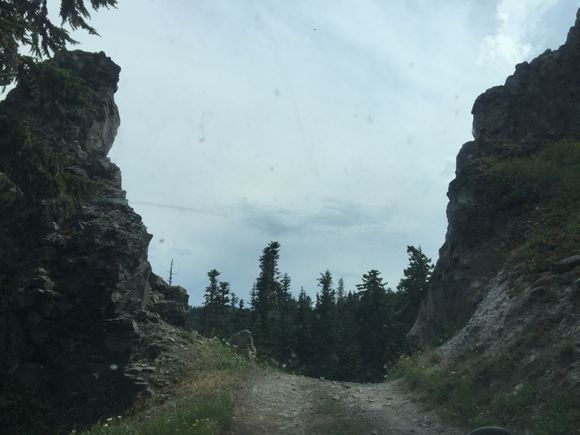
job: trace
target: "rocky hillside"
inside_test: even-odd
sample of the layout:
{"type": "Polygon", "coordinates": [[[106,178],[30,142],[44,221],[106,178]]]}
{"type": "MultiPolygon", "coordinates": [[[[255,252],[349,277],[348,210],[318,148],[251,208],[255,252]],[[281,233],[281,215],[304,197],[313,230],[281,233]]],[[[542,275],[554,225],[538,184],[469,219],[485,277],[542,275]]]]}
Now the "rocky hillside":
{"type": "Polygon", "coordinates": [[[494,384],[516,391],[530,384],[543,398],[536,396],[538,406],[559,395],[580,404],[580,18],[580,10],[575,26],[570,30],[565,44],[555,51],[547,51],[531,62],[519,64],[504,85],[489,89],[476,100],[473,109],[473,141],[464,144],[457,158],[456,177],[449,186],[448,227],[445,243],[441,249],[430,290],[410,335],[420,345],[439,344],[453,337],[442,346],[441,354],[446,364],[455,362],[483,385],[493,388],[494,384]]]}
{"type": "Polygon", "coordinates": [[[140,218],[128,204],[121,186],[121,172],[107,157],[121,121],[114,100],[120,68],[102,53],[96,54],[75,51],[59,54],[53,59],[33,67],[0,105],[0,432],[5,433],[47,433],[93,422],[104,416],[115,415],[141,395],[149,395],[179,372],[181,365],[176,356],[175,329],[184,323],[188,296],[183,288],[169,286],[152,272],[146,256],[150,237],[140,218]]]}

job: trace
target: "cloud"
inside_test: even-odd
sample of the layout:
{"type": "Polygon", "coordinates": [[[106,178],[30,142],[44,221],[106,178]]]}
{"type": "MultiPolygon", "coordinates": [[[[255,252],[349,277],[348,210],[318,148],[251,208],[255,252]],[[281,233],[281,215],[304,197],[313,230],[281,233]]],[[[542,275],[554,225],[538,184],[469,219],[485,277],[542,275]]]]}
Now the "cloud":
{"type": "Polygon", "coordinates": [[[542,21],[543,15],[557,4],[559,0],[500,0],[496,8],[497,29],[494,34],[488,35],[482,41],[478,59],[479,65],[498,65],[502,67],[506,65],[510,67],[516,64],[528,59],[535,49],[529,41],[529,37],[537,31],[538,25],[542,21]]]}
{"type": "MultiPolygon", "coordinates": [[[[329,268],[336,278],[343,277],[351,289],[370,268],[380,269],[391,286],[397,283],[406,264],[406,244],[420,245],[433,258],[444,240],[447,185],[453,176],[455,155],[463,143],[471,138],[471,105],[478,94],[504,80],[516,62],[545,47],[544,36],[553,44],[562,42],[578,0],[540,1],[425,0],[359,1],[340,0],[259,2],[234,0],[164,1],[123,0],[117,9],[95,13],[90,20],[102,37],[75,32],[81,49],[107,52],[122,68],[117,100],[123,121],[110,156],[121,168],[128,197],[154,237],[149,254],[154,269],[165,277],[172,257],[175,261],[177,283],[189,289],[192,304],[201,303],[208,269],[217,268],[241,297],[245,297],[257,275],[260,252],[271,239],[281,242],[280,270],[291,275],[295,292],[302,286],[313,292],[318,274],[329,268]]],[[[50,0],[50,6],[58,9],[59,0],[50,0]]]]}

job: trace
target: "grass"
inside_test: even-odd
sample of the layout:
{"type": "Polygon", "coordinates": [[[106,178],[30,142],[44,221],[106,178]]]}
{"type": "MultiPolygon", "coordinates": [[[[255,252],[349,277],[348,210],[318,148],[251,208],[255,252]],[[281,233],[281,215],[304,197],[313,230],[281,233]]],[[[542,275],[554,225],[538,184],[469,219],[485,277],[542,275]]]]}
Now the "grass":
{"type": "Polygon", "coordinates": [[[416,399],[431,405],[447,419],[464,426],[475,427],[486,425],[497,425],[528,430],[530,435],[569,434],[577,433],[580,422],[580,411],[572,398],[564,396],[546,397],[531,384],[522,384],[514,388],[509,385],[510,372],[514,369],[509,360],[500,358],[493,361],[486,361],[469,371],[457,372],[443,364],[433,365],[433,358],[428,354],[417,354],[413,356],[401,358],[389,376],[390,379],[401,378],[408,392],[416,399]]]}
{"type": "Polygon", "coordinates": [[[498,202],[504,209],[524,211],[527,220],[525,224],[512,229],[514,234],[518,234],[518,240],[511,244],[513,260],[534,270],[541,269],[564,257],[578,252],[580,244],[580,171],[580,142],[572,141],[562,141],[545,145],[533,153],[522,157],[502,158],[486,161],[484,172],[498,202]]]}
{"type": "MultiPolygon", "coordinates": [[[[189,374],[172,395],[173,398],[160,405],[143,404],[128,417],[112,416],[90,430],[82,433],[86,435],[172,435],[176,434],[193,435],[211,435],[221,433],[232,425],[234,410],[234,394],[246,375],[251,366],[248,362],[232,351],[229,347],[218,340],[206,340],[203,345],[196,345],[196,359],[191,365],[189,374]]],[[[194,334],[180,333],[183,339],[192,343],[195,339],[194,334]]]]}

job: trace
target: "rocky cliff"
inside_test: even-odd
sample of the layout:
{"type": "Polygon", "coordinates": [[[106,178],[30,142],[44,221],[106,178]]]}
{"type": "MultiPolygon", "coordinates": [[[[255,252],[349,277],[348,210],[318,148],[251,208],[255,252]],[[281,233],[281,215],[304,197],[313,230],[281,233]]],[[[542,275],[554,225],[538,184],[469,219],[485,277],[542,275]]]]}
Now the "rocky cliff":
{"type": "Polygon", "coordinates": [[[120,68],[102,53],[96,54],[75,51],[63,53],[30,69],[0,105],[0,426],[3,433],[50,433],[93,422],[105,416],[115,415],[142,395],[152,394],[156,381],[165,382],[157,367],[163,359],[165,374],[178,371],[180,363],[172,355],[175,345],[176,326],[184,324],[188,298],[184,288],[169,286],[152,272],[146,256],[150,237],[140,218],[128,204],[122,187],[120,170],[107,157],[120,123],[119,113],[114,100],[120,68]]]}
{"type": "Polygon", "coordinates": [[[440,350],[444,358],[459,361],[466,367],[473,368],[482,361],[488,362],[478,375],[490,381],[499,378],[514,388],[525,383],[533,383],[545,392],[555,391],[570,392],[580,404],[580,180],[580,10],[575,25],[570,29],[566,42],[556,51],[547,51],[531,62],[519,64],[504,85],[489,89],[477,99],[473,107],[473,141],[464,144],[457,157],[456,176],[449,186],[448,227],[445,243],[440,251],[430,290],[410,335],[419,345],[446,342],[440,350]]]}

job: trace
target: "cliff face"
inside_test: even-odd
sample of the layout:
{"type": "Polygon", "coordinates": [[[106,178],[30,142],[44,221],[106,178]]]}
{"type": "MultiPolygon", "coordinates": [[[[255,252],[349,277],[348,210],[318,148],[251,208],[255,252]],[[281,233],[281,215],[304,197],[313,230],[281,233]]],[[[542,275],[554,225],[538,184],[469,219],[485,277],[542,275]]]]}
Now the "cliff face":
{"type": "Polygon", "coordinates": [[[121,69],[102,53],[96,54],[75,51],[57,55],[54,59],[35,66],[0,105],[0,417],[2,430],[13,430],[17,433],[40,433],[57,426],[65,428],[92,422],[101,417],[112,415],[132,402],[141,394],[150,394],[154,386],[140,368],[151,365],[165,353],[171,353],[175,327],[184,324],[188,296],[183,288],[169,286],[152,272],[146,256],[150,237],[140,218],[128,204],[121,186],[121,172],[107,157],[120,123],[119,113],[113,99],[121,69]]]}
{"type": "Polygon", "coordinates": [[[471,361],[504,357],[503,367],[516,383],[533,376],[542,378],[547,389],[562,388],[567,391],[580,391],[580,214],[580,10],[575,26],[571,28],[565,44],[555,51],[547,51],[531,62],[520,64],[503,85],[492,88],[477,98],[472,111],[474,141],[464,144],[457,157],[456,177],[449,186],[448,229],[428,294],[409,336],[421,345],[441,342],[456,334],[441,349],[445,357],[471,361]]]}

